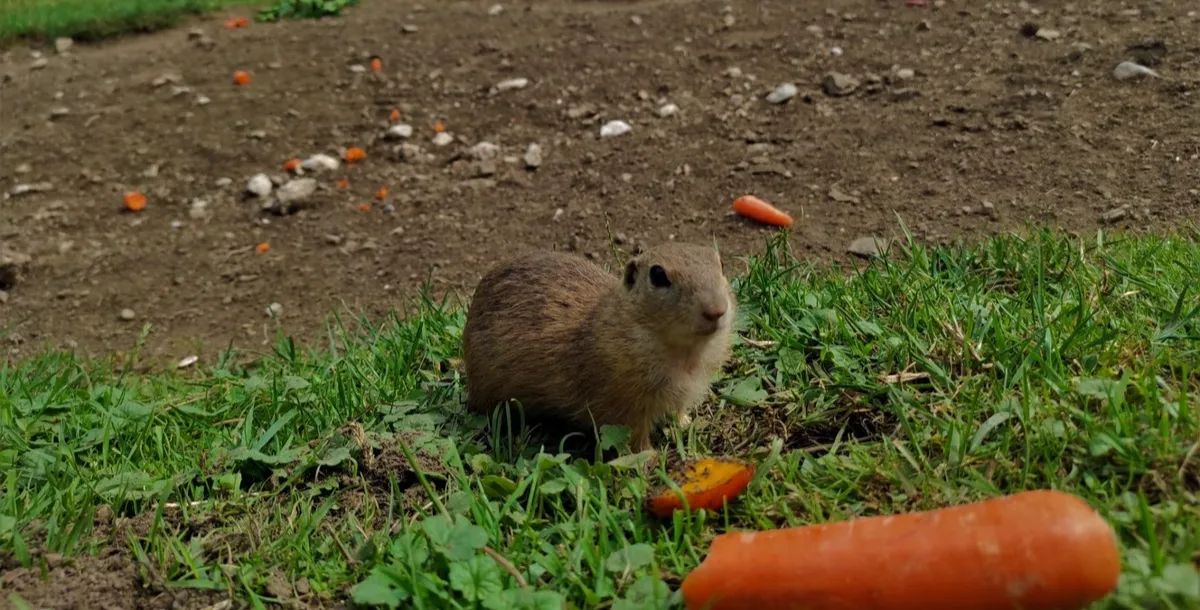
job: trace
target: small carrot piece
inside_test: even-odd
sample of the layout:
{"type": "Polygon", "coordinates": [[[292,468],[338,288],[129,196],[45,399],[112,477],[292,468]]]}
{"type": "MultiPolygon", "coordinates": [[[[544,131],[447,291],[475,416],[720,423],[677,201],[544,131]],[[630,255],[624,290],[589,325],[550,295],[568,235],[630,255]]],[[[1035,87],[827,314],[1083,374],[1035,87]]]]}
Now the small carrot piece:
{"type": "MultiPolygon", "coordinates": [[[[679,486],[690,510],[719,510],[727,501],[731,501],[743,492],[750,483],[755,470],[753,465],[734,460],[708,458],[689,465],[679,486]]],[[[675,512],[684,508],[683,502],[674,489],[667,487],[650,496],[647,502],[647,508],[655,517],[668,518],[675,512]]]]}
{"type": "Polygon", "coordinates": [[[381,200],[387,199],[388,192],[388,188],[385,186],[379,188],[375,195],[376,199],[381,200]]]}
{"type": "Polygon", "coordinates": [[[398,109],[392,109],[388,119],[392,122],[396,122],[400,120],[401,115],[398,109]]]}
{"type": "Polygon", "coordinates": [[[372,206],[368,203],[363,203],[358,206],[360,211],[365,212],[369,212],[372,208],[372,206]]]}
{"type": "Polygon", "coordinates": [[[132,212],[140,212],[146,208],[148,201],[146,196],[139,192],[126,192],[123,197],[123,201],[125,208],[132,212]]]}
{"type": "Polygon", "coordinates": [[[229,19],[225,22],[224,27],[227,29],[243,28],[249,26],[249,19],[245,17],[237,17],[229,19]]]}
{"type": "Polygon", "coordinates": [[[255,251],[260,254],[266,253],[270,248],[269,242],[263,242],[256,245],[255,251]]]}
{"type": "Polygon", "coordinates": [[[359,147],[352,147],[347,149],[343,156],[347,162],[355,162],[366,158],[367,154],[365,150],[359,147]]]}
{"type": "Polygon", "coordinates": [[[723,610],[736,608],[829,610],[853,608],[947,610],[1057,610],[1080,609],[1107,596],[1116,586],[1122,570],[1116,536],[1111,526],[1082,499],[1061,491],[1035,490],[949,508],[891,516],[880,516],[770,531],[727,533],[715,537],[706,560],[685,578],[681,588],[687,609],[723,610]]]}
{"type": "Polygon", "coordinates": [[[285,171],[290,172],[294,172],[302,165],[302,160],[297,158],[293,158],[286,161],[284,165],[285,171]]]}
{"type": "Polygon", "coordinates": [[[349,180],[346,178],[342,178],[337,181],[336,185],[338,189],[346,189],[349,185],[349,180]]]}
{"type": "Polygon", "coordinates": [[[763,200],[752,195],[745,195],[735,199],[732,205],[732,210],[736,213],[762,223],[778,226],[789,227],[793,224],[793,219],[789,215],[763,200]]]}
{"type": "Polygon", "coordinates": [[[445,126],[441,121],[437,121],[433,126],[434,133],[441,133],[445,131],[445,126]]]}
{"type": "Polygon", "coordinates": [[[373,72],[380,72],[383,66],[382,61],[379,57],[373,57],[370,62],[370,66],[373,72]]]}
{"type": "Polygon", "coordinates": [[[243,86],[249,84],[251,79],[249,73],[244,71],[236,71],[234,74],[234,81],[236,85],[243,86]]]}

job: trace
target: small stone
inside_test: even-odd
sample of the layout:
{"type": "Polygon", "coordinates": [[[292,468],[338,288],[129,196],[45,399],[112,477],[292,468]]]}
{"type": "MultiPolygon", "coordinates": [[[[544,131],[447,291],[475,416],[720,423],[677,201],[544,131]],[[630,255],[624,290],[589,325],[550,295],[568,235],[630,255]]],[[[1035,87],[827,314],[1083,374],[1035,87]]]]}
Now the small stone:
{"type": "Polygon", "coordinates": [[[184,369],[192,366],[198,362],[199,357],[195,355],[189,355],[180,360],[177,364],[177,369],[184,369]]]}
{"type": "Polygon", "coordinates": [[[1129,215],[1129,206],[1124,205],[1103,213],[1100,217],[1101,221],[1107,224],[1114,223],[1124,219],[1129,215]]]}
{"type": "Polygon", "coordinates": [[[207,200],[197,198],[192,201],[189,207],[189,217],[194,220],[202,220],[208,216],[208,208],[209,204],[207,200]]]}
{"type": "Polygon", "coordinates": [[[324,154],[318,153],[301,162],[300,169],[316,172],[337,170],[340,166],[340,161],[334,157],[324,154]]]}
{"type": "Polygon", "coordinates": [[[349,70],[353,73],[359,74],[367,72],[366,66],[359,64],[354,64],[349,66],[349,70]]]}
{"type": "Polygon", "coordinates": [[[49,182],[38,182],[40,183],[22,184],[16,185],[10,192],[10,196],[15,197],[33,193],[48,191],[53,189],[53,184],[49,182]]]}
{"type": "Polygon", "coordinates": [[[783,104],[795,97],[798,93],[798,89],[796,85],[792,83],[783,83],[778,86],[765,97],[766,101],[772,104],[783,104]]]}
{"type": "Polygon", "coordinates": [[[824,77],[822,87],[825,93],[832,97],[840,97],[848,95],[854,92],[860,85],[859,81],[853,77],[848,75],[836,72],[831,72],[824,77]]]}
{"type": "Polygon", "coordinates": [[[130,321],[135,320],[136,314],[133,310],[129,308],[125,308],[120,311],[118,316],[120,320],[125,321],[130,321]]]}
{"type": "Polygon", "coordinates": [[[401,123],[390,127],[385,134],[385,138],[391,140],[400,140],[409,138],[414,134],[414,129],[411,125],[401,123]]]}
{"type": "Polygon", "coordinates": [[[223,177],[217,179],[213,184],[218,188],[223,188],[228,186],[232,184],[233,180],[227,177],[223,177]]]}
{"type": "Polygon", "coordinates": [[[418,25],[410,24],[404,24],[401,28],[402,33],[409,34],[415,33],[419,31],[418,25]]]}
{"type": "Polygon", "coordinates": [[[1160,78],[1160,75],[1152,69],[1136,63],[1127,61],[1122,61],[1114,68],[1113,75],[1117,80],[1128,80],[1145,77],[1149,77],[1160,78]]]}
{"type": "Polygon", "coordinates": [[[280,203],[287,204],[300,203],[307,199],[316,191],[317,181],[312,178],[298,178],[289,181],[281,186],[276,193],[276,197],[280,203]]]}
{"type": "Polygon", "coordinates": [[[504,10],[503,5],[499,4],[495,4],[490,7],[487,12],[489,16],[497,16],[501,14],[504,10]]]}
{"type": "Polygon", "coordinates": [[[886,255],[890,247],[890,240],[883,238],[866,236],[858,238],[851,242],[847,249],[849,253],[863,258],[880,257],[886,255]]]}
{"type": "Polygon", "coordinates": [[[632,132],[632,126],[625,122],[620,120],[613,120],[606,123],[600,128],[600,137],[613,137],[623,135],[632,132]]]}
{"type": "Polygon", "coordinates": [[[55,45],[56,51],[60,54],[65,54],[70,51],[74,44],[73,38],[65,37],[60,37],[55,39],[55,45]]]}
{"type": "Polygon", "coordinates": [[[543,161],[543,157],[540,145],[536,143],[531,143],[524,154],[524,160],[526,168],[533,170],[539,168],[543,161]]]}
{"type": "Polygon", "coordinates": [[[500,82],[495,85],[496,90],[499,92],[525,88],[529,83],[529,79],[525,78],[515,78],[509,79],[500,82]]]}
{"type": "Polygon", "coordinates": [[[912,80],[915,76],[915,70],[908,68],[902,68],[895,71],[895,76],[898,81],[905,81],[912,80]]]}
{"type": "Polygon", "coordinates": [[[49,62],[47,58],[41,57],[34,60],[30,65],[31,70],[39,70],[43,69],[48,66],[49,62]]]}
{"type": "Polygon", "coordinates": [[[183,79],[177,74],[171,73],[167,73],[157,77],[151,81],[151,85],[156,88],[159,88],[168,84],[177,84],[183,79]]]}
{"type": "Polygon", "coordinates": [[[673,103],[669,103],[662,106],[658,109],[658,116],[663,118],[667,118],[675,115],[679,112],[679,107],[673,103]]]}
{"type": "Polygon", "coordinates": [[[436,146],[443,147],[449,145],[454,141],[454,137],[447,132],[441,132],[432,137],[432,143],[436,146]]]}
{"type": "Polygon", "coordinates": [[[201,94],[196,97],[195,102],[197,105],[202,106],[208,105],[211,101],[211,99],[205,95],[201,94]]]}
{"type": "Polygon", "coordinates": [[[50,114],[50,119],[56,119],[64,117],[70,115],[70,110],[65,107],[59,106],[51,109],[50,114]]]}
{"type": "Polygon", "coordinates": [[[499,157],[501,151],[499,146],[493,143],[486,141],[481,141],[466,151],[467,156],[478,161],[484,161],[493,160],[499,157]]]}
{"type": "Polygon", "coordinates": [[[1039,28],[1035,34],[1035,37],[1042,40],[1051,41],[1061,38],[1062,34],[1058,30],[1043,28],[1039,28]]]}
{"type": "Polygon", "coordinates": [[[630,19],[631,24],[635,26],[641,26],[643,23],[643,19],[637,15],[632,15],[630,19]]]}
{"type": "Polygon", "coordinates": [[[249,193],[259,198],[264,198],[268,197],[273,189],[273,185],[269,177],[266,174],[260,173],[252,177],[249,181],[246,190],[249,193]]]}
{"type": "Polygon", "coordinates": [[[32,171],[31,165],[27,163],[21,163],[13,170],[17,173],[22,174],[28,173],[32,171]]]}
{"type": "Polygon", "coordinates": [[[411,143],[404,143],[392,149],[396,159],[401,161],[412,162],[420,159],[422,152],[420,147],[411,143]]]}
{"type": "Polygon", "coordinates": [[[835,201],[841,203],[852,203],[857,204],[861,202],[860,198],[843,192],[837,185],[830,187],[829,194],[830,198],[835,201]]]}
{"type": "Polygon", "coordinates": [[[280,303],[276,302],[272,302],[266,309],[266,316],[273,318],[277,318],[282,315],[283,311],[283,307],[280,303]]]}

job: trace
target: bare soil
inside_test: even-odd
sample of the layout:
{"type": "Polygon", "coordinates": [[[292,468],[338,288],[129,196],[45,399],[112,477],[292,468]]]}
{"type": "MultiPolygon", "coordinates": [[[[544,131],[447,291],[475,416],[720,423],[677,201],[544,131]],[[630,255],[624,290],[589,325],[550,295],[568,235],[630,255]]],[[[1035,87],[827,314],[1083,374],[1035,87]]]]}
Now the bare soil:
{"type": "Polygon", "coordinates": [[[730,201],[748,192],[774,202],[797,219],[790,243],[800,255],[820,262],[845,261],[847,245],[857,236],[900,236],[904,228],[928,244],[1044,223],[1082,231],[1102,225],[1153,230],[1196,219],[1200,206],[1200,21],[1190,1],[1048,3],[1041,10],[1016,2],[721,0],[558,0],[507,2],[502,13],[489,15],[490,1],[416,3],[396,0],[368,2],[338,18],[223,29],[226,13],[170,31],[45,52],[42,68],[25,46],[5,50],[0,66],[0,241],[1,249],[30,257],[0,290],[0,353],[10,360],[53,346],[101,354],[132,349],[149,323],[143,355],[168,363],[193,354],[207,362],[230,344],[251,352],[268,349],[277,325],[303,342],[320,341],[330,310],[343,306],[375,316],[402,304],[428,278],[438,291],[468,291],[489,264],[527,248],[557,248],[612,261],[611,239],[624,251],[669,239],[715,242],[733,256],[760,251],[773,229],[730,215],[730,201]],[[351,145],[365,148],[367,159],[315,176],[320,186],[297,213],[277,215],[242,194],[250,178],[261,171],[285,181],[284,161],[324,153],[338,158],[351,145]],[[1120,81],[1112,73],[1120,60],[1139,60],[1162,76],[1120,81]],[[393,108],[416,132],[407,142],[384,139],[393,108]],[[786,81],[800,90],[787,104],[768,104],[764,95],[786,81]],[[150,202],[139,214],[122,209],[123,192],[143,191],[150,202]],[[617,118],[634,126],[627,135],[601,139],[599,126],[617,118]],[[478,160],[467,151],[483,140],[500,146],[498,159],[478,160]],[[844,95],[824,83],[834,71],[858,83],[844,95]],[[541,145],[543,161],[534,171],[522,159],[531,142],[541,145]],[[444,147],[431,143],[439,120],[455,140],[444,147]],[[514,78],[530,79],[526,87],[495,92],[495,84],[514,78]],[[234,85],[235,70],[250,72],[250,85],[234,85]],[[668,102],[679,106],[676,116],[658,116],[668,102]],[[46,188],[12,196],[17,184],[46,188]]]}

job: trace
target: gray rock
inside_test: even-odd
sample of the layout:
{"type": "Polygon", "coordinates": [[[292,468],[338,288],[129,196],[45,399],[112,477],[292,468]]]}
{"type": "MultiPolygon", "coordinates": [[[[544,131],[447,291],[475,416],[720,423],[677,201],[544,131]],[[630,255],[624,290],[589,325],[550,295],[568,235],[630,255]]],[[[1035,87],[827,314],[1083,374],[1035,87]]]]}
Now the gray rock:
{"type": "Polygon", "coordinates": [[[453,143],[454,137],[447,132],[442,132],[437,134],[433,137],[431,142],[436,146],[443,147],[453,143]]]}
{"type": "Polygon", "coordinates": [[[667,118],[675,115],[679,112],[679,107],[673,103],[669,103],[662,106],[658,109],[658,115],[663,118],[667,118]]]}
{"type": "Polygon", "coordinates": [[[136,318],[136,314],[133,310],[129,308],[125,308],[119,312],[118,316],[121,321],[131,321],[136,318]]]}
{"type": "Polygon", "coordinates": [[[340,166],[340,161],[334,157],[324,154],[316,154],[301,162],[301,169],[312,172],[331,171],[338,169],[340,166]]]}
{"type": "Polygon", "coordinates": [[[49,62],[47,58],[43,57],[39,57],[33,61],[30,65],[30,70],[39,70],[43,69],[48,66],[49,62]]]}
{"type": "Polygon", "coordinates": [[[626,134],[632,132],[632,126],[624,121],[618,120],[613,120],[606,123],[600,128],[600,137],[614,137],[626,134]]]}
{"type": "Polygon", "coordinates": [[[507,79],[496,84],[495,89],[499,92],[525,88],[529,83],[529,79],[525,78],[513,78],[511,79],[507,79]]]}
{"type": "Polygon", "coordinates": [[[828,95],[832,97],[840,97],[849,95],[859,88],[860,84],[859,80],[851,76],[841,73],[835,72],[831,72],[824,77],[822,84],[823,91],[828,95]]]}
{"type": "Polygon", "coordinates": [[[500,155],[501,150],[499,146],[493,143],[486,141],[481,141],[466,151],[466,153],[469,158],[479,161],[488,161],[497,159],[500,155]]]}
{"type": "Polygon", "coordinates": [[[55,45],[56,51],[60,54],[65,54],[70,51],[74,44],[73,38],[65,37],[60,37],[55,40],[55,45]]]}
{"type": "Polygon", "coordinates": [[[1124,220],[1129,214],[1129,205],[1124,205],[1110,210],[1101,214],[1100,219],[1103,223],[1109,224],[1124,220]]]}
{"type": "Polygon", "coordinates": [[[317,185],[317,181],[312,178],[299,178],[288,181],[276,190],[276,197],[280,203],[289,205],[301,203],[309,198],[315,192],[317,185]]]}
{"type": "Polygon", "coordinates": [[[543,163],[543,155],[540,145],[536,143],[531,143],[525,153],[524,158],[525,166],[529,169],[537,169],[543,163]]]}
{"type": "Polygon", "coordinates": [[[853,240],[847,248],[848,253],[864,258],[881,257],[885,256],[890,249],[891,243],[890,239],[870,236],[864,236],[853,240]]]}

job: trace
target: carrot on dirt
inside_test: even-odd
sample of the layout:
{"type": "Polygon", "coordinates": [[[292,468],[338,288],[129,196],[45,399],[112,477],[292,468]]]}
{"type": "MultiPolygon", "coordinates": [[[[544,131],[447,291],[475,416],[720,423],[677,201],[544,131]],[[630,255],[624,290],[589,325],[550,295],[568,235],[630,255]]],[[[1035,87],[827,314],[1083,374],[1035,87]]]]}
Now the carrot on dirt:
{"type": "Polygon", "coordinates": [[[336,186],[339,189],[346,189],[349,185],[349,180],[346,178],[342,178],[337,181],[336,186]]]}
{"type": "Polygon", "coordinates": [[[139,192],[132,191],[130,192],[126,192],[123,197],[123,202],[126,209],[132,212],[141,212],[147,205],[148,201],[145,195],[139,192]]]}
{"type": "Polygon", "coordinates": [[[266,253],[270,248],[269,242],[261,242],[255,246],[255,251],[260,254],[266,253]]]}
{"type": "Polygon", "coordinates": [[[792,226],[793,220],[789,215],[763,200],[752,195],[745,195],[735,199],[732,205],[732,210],[736,213],[762,223],[785,227],[792,226]]]}
{"type": "Polygon", "coordinates": [[[370,61],[370,66],[373,72],[380,72],[383,66],[381,58],[377,57],[373,57],[370,61]]]}
{"type": "Polygon", "coordinates": [[[1107,596],[1116,586],[1122,568],[1115,533],[1111,526],[1082,499],[1060,491],[1036,490],[943,509],[767,531],[728,533],[714,539],[706,559],[684,579],[681,589],[688,610],[737,608],[829,610],[850,608],[947,610],[969,608],[976,610],[1078,610],[1107,596]]]}
{"type": "Polygon", "coordinates": [[[363,203],[358,206],[358,207],[361,212],[367,212],[371,211],[372,207],[369,203],[363,203]]]}
{"type": "Polygon", "coordinates": [[[360,147],[352,147],[347,149],[343,156],[347,162],[355,162],[366,158],[367,154],[365,150],[360,147]]]}
{"type": "Polygon", "coordinates": [[[249,84],[251,79],[249,73],[244,71],[236,71],[234,74],[234,81],[236,85],[243,86],[249,84]]]}
{"type": "Polygon", "coordinates": [[[691,464],[684,473],[683,480],[677,482],[683,495],[682,499],[674,489],[667,487],[653,494],[647,501],[647,508],[655,517],[668,518],[676,511],[684,509],[684,498],[690,510],[718,510],[728,501],[732,501],[745,490],[753,477],[755,469],[753,465],[734,460],[707,458],[691,464]]]}
{"type": "Polygon", "coordinates": [[[400,120],[401,116],[399,109],[392,109],[389,116],[389,120],[394,123],[400,120]]]}
{"type": "Polygon", "coordinates": [[[382,186],[376,191],[375,198],[379,200],[385,200],[389,192],[387,186],[382,186]]]}
{"type": "Polygon", "coordinates": [[[290,172],[294,172],[302,165],[302,160],[297,158],[293,158],[286,161],[284,165],[284,170],[290,172]]]}

